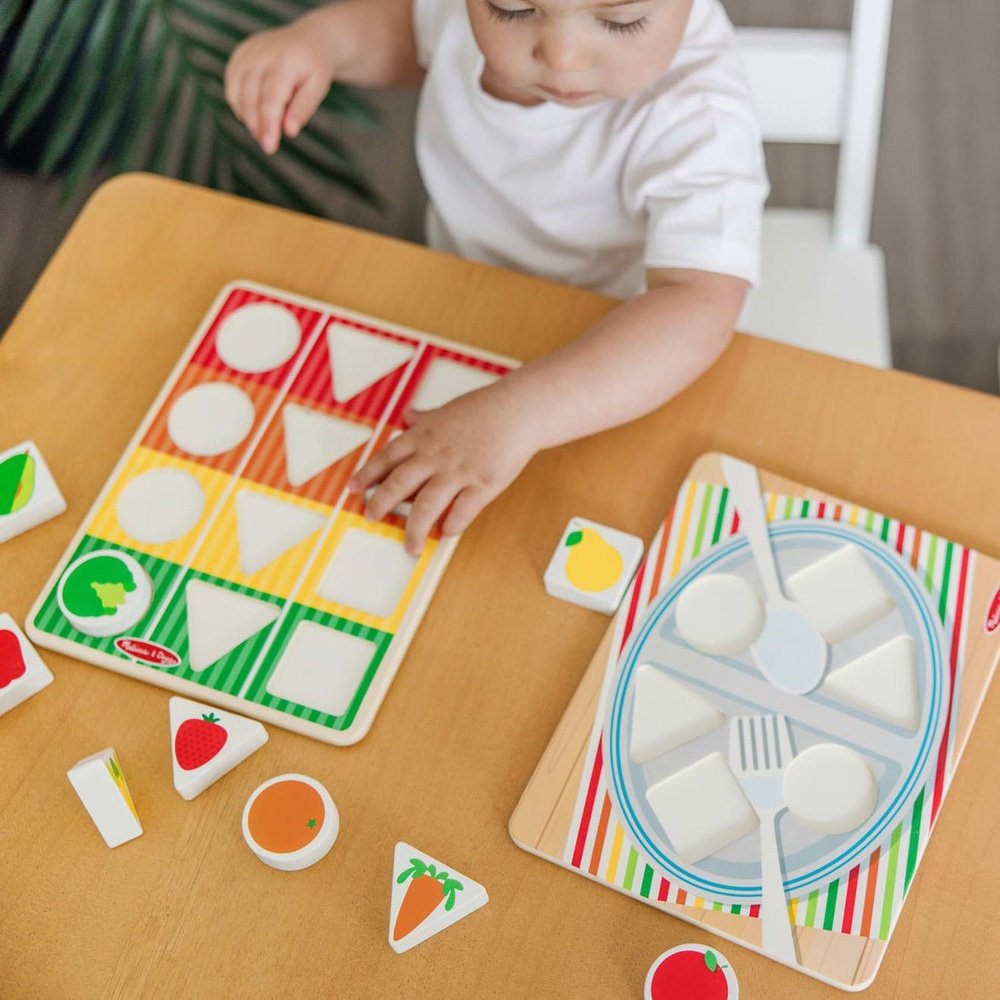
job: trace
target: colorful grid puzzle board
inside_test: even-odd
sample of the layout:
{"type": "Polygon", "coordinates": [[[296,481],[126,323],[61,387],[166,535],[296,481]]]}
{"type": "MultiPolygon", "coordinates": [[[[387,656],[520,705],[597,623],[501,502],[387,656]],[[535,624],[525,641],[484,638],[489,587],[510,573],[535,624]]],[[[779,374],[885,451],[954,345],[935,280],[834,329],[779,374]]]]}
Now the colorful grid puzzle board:
{"type": "Polygon", "coordinates": [[[363,499],[346,490],[352,473],[404,427],[407,408],[430,409],[503,376],[516,362],[266,287],[240,281],[223,289],[108,480],[29,615],[28,632],[43,646],[335,744],[353,744],[367,732],[456,544],[436,528],[419,557],[408,556],[403,545],[405,520],[395,512],[376,524],[363,517],[363,499]]]}
{"type": "Polygon", "coordinates": [[[740,578],[760,593],[762,583],[725,474],[725,457],[712,453],[697,460],[685,481],[510,820],[510,834],[521,848],[764,954],[765,815],[746,776],[779,769],[769,732],[787,724],[793,759],[783,752],[784,791],[775,822],[779,857],[777,917],[793,945],[787,965],[844,990],[862,990],[875,977],[1000,656],[1000,562],[925,531],[762,471],[760,477],[766,523],[780,578],[821,622],[830,650],[823,682],[807,694],[791,694],[769,684],[740,639],[724,649],[704,650],[708,643],[740,632],[739,602],[719,603],[729,611],[699,636],[694,596],[707,594],[706,579],[740,578]],[[860,768],[811,773],[830,748],[860,768]],[[815,603],[823,573],[837,584],[842,599],[815,603]],[[845,815],[836,815],[842,794],[847,794],[845,815]],[[747,719],[762,727],[748,736],[747,719]],[[835,622],[830,609],[850,613],[835,622]]]}

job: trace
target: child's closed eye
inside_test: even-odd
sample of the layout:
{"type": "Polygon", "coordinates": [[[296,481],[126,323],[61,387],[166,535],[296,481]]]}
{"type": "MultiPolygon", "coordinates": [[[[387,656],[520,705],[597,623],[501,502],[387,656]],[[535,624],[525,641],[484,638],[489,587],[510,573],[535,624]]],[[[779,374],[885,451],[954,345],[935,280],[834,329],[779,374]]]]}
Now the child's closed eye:
{"type": "Polygon", "coordinates": [[[605,30],[615,34],[636,34],[642,32],[647,26],[647,18],[644,16],[629,22],[619,22],[600,19],[600,23],[605,30]]]}
{"type": "Polygon", "coordinates": [[[487,8],[489,16],[494,20],[501,22],[507,22],[524,19],[529,16],[534,12],[533,8],[509,9],[500,7],[487,0],[487,8]]]}

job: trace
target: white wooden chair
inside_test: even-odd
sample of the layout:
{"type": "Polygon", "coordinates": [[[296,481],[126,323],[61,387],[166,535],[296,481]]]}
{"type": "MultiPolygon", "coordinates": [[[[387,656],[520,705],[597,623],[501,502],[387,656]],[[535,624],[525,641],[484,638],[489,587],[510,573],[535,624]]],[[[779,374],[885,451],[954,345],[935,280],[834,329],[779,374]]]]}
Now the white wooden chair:
{"type": "Polygon", "coordinates": [[[750,294],[738,328],[775,340],[884,368],[892,364],[883,254],[869,240],[892,0],[854,0],[850,31],[755,28],[737,28],[766,142],[839,144],[837,185],[833,212],[767,207],[764,216],[762,286],[750,294]]]}

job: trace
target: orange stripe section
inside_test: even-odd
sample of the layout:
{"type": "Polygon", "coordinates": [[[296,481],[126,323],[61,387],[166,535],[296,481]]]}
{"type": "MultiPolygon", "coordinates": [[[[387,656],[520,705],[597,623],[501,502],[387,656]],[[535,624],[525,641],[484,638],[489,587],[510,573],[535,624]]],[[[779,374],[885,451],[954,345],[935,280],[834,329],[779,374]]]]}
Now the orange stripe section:
{"type": "Polygon", "coordinates": [[[589,873],[596,876],[598,871],[600,858],[607,830],[611,807],[610,799],[606,791],[604,798],[589,868],[589,873]]]}
{"type": "Polygon", "coordinates": [[[672,508],[663,525],[662,531],[660,548],[658,553],[654,572],[650,587],[650,600],[658,594],[666,554],[669,544],[669,539],[673,518],[673,508],[672,508]]]}
{"type": "Polygon", "coordinates": [[[865,894],[860,931],[862,937],[870,937],[871,924],[878,874],[880,850],[877,846],[871,856],[869,862],[868,876],[866,882],[865,894]]]}

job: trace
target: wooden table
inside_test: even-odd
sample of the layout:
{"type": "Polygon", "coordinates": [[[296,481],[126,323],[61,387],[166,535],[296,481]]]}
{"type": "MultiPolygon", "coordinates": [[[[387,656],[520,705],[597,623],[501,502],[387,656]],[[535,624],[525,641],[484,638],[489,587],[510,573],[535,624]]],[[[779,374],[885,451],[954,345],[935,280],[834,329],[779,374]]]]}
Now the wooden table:
{"type": "MultiPolygon", "coordinates": [[[[547,597],[541,575],[568,515],[580,514],[649,538],[695,456],[719,449],[997,555],[999,400],[903,374],[877,371],[740,335],[714,369],[673,403],[637,423],[537,457],[513,487],[481,516],[461,544],[369,736],[353,748],[333,748],[272,727],[268,746],[194,802],[183,802],[172,788],[166,691],[46,652],[56,683],[0,721],[0,998],[180,997],[639,998],[648,964],[668,946],[713,937],[517,850],[507,835],[507,821],[607,624],[607,618],[547,597]],[[330,857],[311,870],[287,875],[261,866],[242,842],[238,817],[250,789],[271,775],[295,769],[328,785],[342,812],[342,834],[330,857]],[[393,844],[403,838],[486,884],[491,898],[486,909],[401,957],[386,942],[393,844]],[[140,839],[112,852],[102,843],[64,777],[75,760],[111,744],[121,756],[146,832],[140,839]]],[[[530,358],[568,341],[614,305],[602,297],[438,255],[410,245],[161,179],[133,174],[105,184],[88,204],[5,337],[0,350],[0,448],[33,437],[46,457],[70,504],[67,514],[0,547],[0,606],[20,622],[215,294],[227,280],[250,278],[512,356],[530,358]]],[[[987,900],[1000,894],[1000,794],[995,781],[1000,699],[988,697],[871,998],[996,997],[1000,992],[997,933],[987,900]]],[[[835,997],[836,991],[722,941],[748,999],[835,997]]]]}

